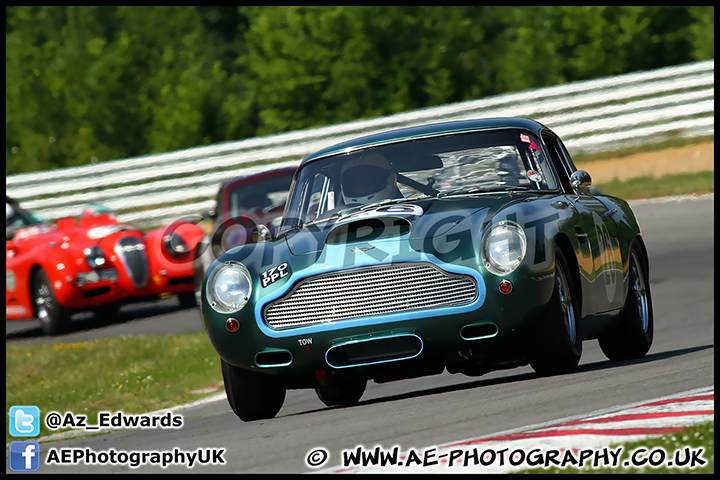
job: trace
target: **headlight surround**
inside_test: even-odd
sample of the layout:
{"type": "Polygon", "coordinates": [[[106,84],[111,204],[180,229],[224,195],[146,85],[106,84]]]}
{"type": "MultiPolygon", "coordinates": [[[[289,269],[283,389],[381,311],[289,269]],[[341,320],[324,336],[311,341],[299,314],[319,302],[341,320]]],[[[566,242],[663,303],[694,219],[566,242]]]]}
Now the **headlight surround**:
{"type": "Polygon", "coordinates": [[[501,221],[494,225],[488,230],[483,238],[482,245],[482,256],[485,267],[492,273],[498,275],[505,275],[510,273],[518,267],[524,258],[526,253],[527,241],[524,231],[517,223],[510,221],[501,221]]]}
{"type": "Polygon", "coordinates": [[[216,312],[225,314],[234,313],[242,309],[249,300],[252,289],[252,284],[249,272],[245,266],[241,263],[233,261],[226,261],[211,272],[206,284],[206,296],[209,304],[216,312]]]}
{"type": "Polygon", "coordinates": [[[179,234],[175,232],[164,236],[163,239],[163,243],[166,250],[170,253],[174,255],[181,255],[189,250],[187,245],[179,234]]]}
{"type": "Polygon", "coordinates": [[[101,248],[97,246],[91,246],[83,249],[83,253],[85,257],[86,262],[90,268],[95,269],[99,268],[106,264],[106,260],[104,254],[101,248]]]}

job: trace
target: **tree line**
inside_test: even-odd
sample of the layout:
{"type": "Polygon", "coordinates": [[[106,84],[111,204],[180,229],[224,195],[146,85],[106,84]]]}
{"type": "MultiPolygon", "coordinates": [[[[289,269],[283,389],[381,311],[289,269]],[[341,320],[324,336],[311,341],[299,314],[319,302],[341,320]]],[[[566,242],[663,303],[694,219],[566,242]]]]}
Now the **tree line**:
{"type": "Polygon", "coordinates": [[[714,58],[714,6],[546,6],[534,7],[474,6],[458,7],[388,6],[267,6],[233,7],[211,6],[6,6],[6,174],[44,170],[132,157],[339,123],[512,92],[714,58]]]}

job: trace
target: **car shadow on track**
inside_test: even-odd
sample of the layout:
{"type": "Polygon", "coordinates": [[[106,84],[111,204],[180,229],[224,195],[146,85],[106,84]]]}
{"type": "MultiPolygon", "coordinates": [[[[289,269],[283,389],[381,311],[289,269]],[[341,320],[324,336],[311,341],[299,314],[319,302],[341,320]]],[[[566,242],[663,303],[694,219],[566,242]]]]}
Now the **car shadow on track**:
{"type": "MultiPolygon", "coordinates": [[[[370,405],[396,401],[400,400],[472,389],[542,378],[538,373],[532,372],[505,377],[473,381],[420,390],[361,401],[355,406],[370,405]]],[[[629,365],[640,364],[667,359],[714,348],[714,344],[700,346],[650,354],[640,359],[612,362],[608,360],[579,366],[574,372],[565,375],[574,375],[586,372],[597,371],[616,368],[629,365]]],[[[291,414],[286,416],[299,415],[333,409],[351,408],[354,406],[340,406],[336,407],[324,407],[291,414]]]]}

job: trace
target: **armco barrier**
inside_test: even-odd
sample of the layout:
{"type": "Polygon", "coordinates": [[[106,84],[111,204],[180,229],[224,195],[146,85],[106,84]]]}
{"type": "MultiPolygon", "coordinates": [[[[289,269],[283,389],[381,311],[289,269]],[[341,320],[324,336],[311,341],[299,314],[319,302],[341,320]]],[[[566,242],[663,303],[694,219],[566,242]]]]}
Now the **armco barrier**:
{"type": "Polygon", "coordinates": [[[495,96],[481,99],[416,110],[383,117],[177,151],[62,169],[6,176],[6,191],[28,209],[35,210],[50,219],[78,214],[87,203],[102,203],[117,211],[120,219],[143,227],[163,224],[211,208],[219,184],[232,178],[282,166],[297,165],[302,157],[324,147],[355,137],[393,128],[446,121],[505,116],[521,116],[536,119],[556,131],[564,140],[571,153],[604,151],[661,140],[671,136],[689,137],[714,135],[714,60],[495,96]]]}

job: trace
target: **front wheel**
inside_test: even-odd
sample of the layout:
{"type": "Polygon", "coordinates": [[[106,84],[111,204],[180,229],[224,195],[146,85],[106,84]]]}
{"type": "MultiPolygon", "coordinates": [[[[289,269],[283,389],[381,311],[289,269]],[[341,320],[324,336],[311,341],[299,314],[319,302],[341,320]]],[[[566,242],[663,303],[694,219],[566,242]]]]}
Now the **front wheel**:
{"type": "Polygon", "coordinates": [[[644,256],[637,243],[633,243],[630,252],[628,290],[626,300],[619,317],[618,322],[611,330],[601,335],[598,339],[601,349],[608,359],[615,361],[642,358],[649,350],[653,341],[654,329],[653,311],[647,270],[643,261],[644,256]]]}
{"type": "Polygon", "coordinates": [[[64,333],[69,329],[71,317],[71,313],[60,304],[55,296],[49,279],[43,270],[39,269],[33,274],[32,287],[32,295],[36,317],[41,321],[41,328],[44,334],[50,336],[58,335],[64,333]]]}
{"type": "Polygon", "coordinates": [[[575,287],[571,280],[569,268],[561,250],[557,249],[555,253],[555,287],[550,301],[545,311],[543,318],[539,319],[533,330],[530,363],[535,372],[541,375],[552,375],[568,373],[574,370],[578,365],[582,352],[582,336],[579,328],[580,308],[575,291],[575,287]]]}
{"type": "Polygon", "coordinates": [[[328,407],[357,404],[364,393],[367,382],[366,380],[360,380],[334,385],[323,386],[315,388],[316,393],[319,399],[328,407]]]}
{"type": "Polygon", "coordinates": [[[188,308],[194,308],[197,306],[196,299],[196,292],[194,291],[189,293],[182,293],[177,295],[179,305],[183,308],[187,309],[188,308]]]}
{"type": "Polygon", "coordinates": [[[225,390],[229,404],[236,415],[243,421],[250,421],[273,418],[277,415],[283,405],[286,393],[284,386],[280,385],[271,376],[253,373],[235,367],[221,360],[221,366],[225,390]]]}

